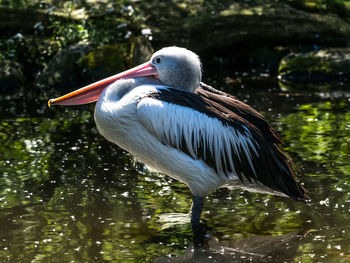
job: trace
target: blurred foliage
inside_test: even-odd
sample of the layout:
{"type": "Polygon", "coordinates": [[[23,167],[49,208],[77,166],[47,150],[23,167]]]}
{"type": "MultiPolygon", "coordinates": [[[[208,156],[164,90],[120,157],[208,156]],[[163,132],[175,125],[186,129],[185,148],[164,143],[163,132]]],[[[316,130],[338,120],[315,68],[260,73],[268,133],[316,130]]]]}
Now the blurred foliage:
{"type": "MultiPolygon", "coordinates": [[[[120,43],[133,36],[145,35],[152,40],[152,32],[148,29],[153,26],[171,22],[176,23],[178,19],[194,16],[210,16],[226,10],[239,10],[248,9],[259,4],[263,7],[270,3],[285,3],[286,1],[277,1],[267,0],[262,3],[257,1],[233,1],[223,0],[169,1],[157,0],[152,2],[127,0],[109,1],[88,0],[84,1],[76,0],[66,0],[62,1],[50,0],[0,0],[1,12],[11,12],[11,10],[20,10],[29,12],[23,21],[16,17],[14,23],[18,20],[17,28],[2,29],[3,33],[0,38],[0,61],[6,59],[14,60],[22,64],[28,64],[24,68],[31,68],[31,71],[37,71],[43,68],[51,57],[62,49],[78,43],[89,43],[95,46],[107,44],[120,43]],[[27,23],[31,27],[30,32],[24,29],[27,23]],[[34,17],[40,13],[44,15],[38,20],[34,17]],[[39,13],[30,14],[35,11],[39,13]]],[[[286,2],[297,8],[314,12],[344,13],[350,5],[347,0],[290,0],[286,2]]],[[[29,72],[26,76],[34,75],[29,72]]]]}
{"type": "Polygon", "coordinates": [[[38,10],[44,14],[48,19],[44,21],[37,21],[35,17],[30,16],[26,18],[28,21],[19,21],[18,23],[26,23],[33,24],[32,30],[28,32],[23,29],[21,24],[16,28],[7,30],[0,38],[0,61],[7,60],[11,60],[16,61],[23,65],[25,77],[31,82],[35,74],[46,66],[51,58],[61,50],[77,43],[90,43],[95,46],[111,43],[122,42],[134,35],[140,35],[142,22],[131,5],[132,1],[115,1],[110,3],[103,1],[0,1],[0,7],[4,8],[0,12],[6,12],[4,6],[8,8],[23,10],[27,10],[28,14],[34,10],[38,10]]]}

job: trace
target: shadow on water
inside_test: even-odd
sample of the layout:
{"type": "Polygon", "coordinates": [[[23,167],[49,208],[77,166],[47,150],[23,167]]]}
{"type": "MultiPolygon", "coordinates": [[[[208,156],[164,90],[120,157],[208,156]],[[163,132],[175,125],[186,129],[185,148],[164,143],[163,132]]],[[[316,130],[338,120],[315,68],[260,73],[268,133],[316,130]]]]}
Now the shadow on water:
{"type": "Polygon", "coordinates": [[[350,124],[350,100],[346,97],[323,96],[299,92],[281,92],[276,83],[262,84],[272,88],[257,87],[254,81],[247,86],[215,83],[262,111],[266,118],[282,135],[285,142],[284,148],[303,172],[302,179],[313,200],[306,204],[280,197],[251,193],[239,190],[231,191],[222,187],[206,198],[202,218],[206,228],[204,249],[193,250],[191,225],[183,224],[164,229],[158,219],[162,213],[186,213],[190,210],[191,202],[189,191],[184,185],[163,175],[152,172],[136,161],[127,153],[103,139],[98,133],[93,122],[92,107],[46,109],[45,102],[23,103],[4,98],[1,104],[0,142],[0,261],[5,262],[218,262],[344,262],[350,261],[350,215],[350,124]]]}

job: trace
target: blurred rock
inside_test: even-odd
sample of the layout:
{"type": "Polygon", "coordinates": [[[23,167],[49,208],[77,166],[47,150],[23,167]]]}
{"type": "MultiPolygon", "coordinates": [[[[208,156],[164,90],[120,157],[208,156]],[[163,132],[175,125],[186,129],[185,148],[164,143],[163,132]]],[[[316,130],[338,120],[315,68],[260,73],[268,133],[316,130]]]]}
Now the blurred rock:
{"type": "Polygon", "coordinates": [[[280,64],[278,72],[280,81],[285,82],[301,83],[305,85],[305,82],[319,83],[330,82],[340,82],[349,84],[350,78],[350,48],[331,48],[305,53],[293,53],[283,58],[280,64]]]}
{"type": "Polygon", "coordinates": [[[7,8],[0,5],[0,32],[8,32],[12,30],[16,31],[20,29],[27,31],[32,30],[35,24],[39,21],[48,21],[48,16],[42,12],[34,10],[25,10],[21,9],[19,10],[11,8],[7,8]]]}
{"type": "Polygon", "coordinates": [[[19,92],[22,87],[24,83],[24,78],[22,70],[22,67],[18,62],[10,60],[4,60],[0,61],[0,92],[4,95],[11,95],[17,92],[19,92]]]}
{"type": "Polygon", "coordinates": [[[145,62],[150,59],[150,58],[154,52],[154,50],[151,44],[146,38],[142,37],[137,37],[135,38],[134,38],[132,42],[133,42],[132,52],[133,56],[132,57],[132,61],[133,65],[137,65],[142,63],[145,62]]]}
{"type": "Polygon", "coordinates": [[[78,44],[71,47],[60,52],[50,61],[48,65],[37,77],[36,83],[40,90],[43,91],[45,96],[58,96],[98,80],[125,70],[135,65],[143,62],[152,55],[153,50],[149,42],[144,38],[133,38],[124,43],[112,44],[101,46],[94,49],[88,44],[78,44]]]}
{"type": "Polygon", "coordinates": [[[296,9],[286,4],[267,3],[259,5],[251,6],[247,8],[242,5],[233,5],[217,14],[210,15],[191,16],[184,19],[170,19],[162,22],[159,26],[154,24],[152,29],[154,38],[155,46],[177,45],[186,46],[198,52],[215,51],[222,49],[230,50],[232,54],[240,52],[245,49],[253,47],[269,46],[270,47],[283,46],[312,45],[335,46],[346,46],[350,39],[350,25],[340,18],[335,15],[311,13],[296,9]]]}
{"type": "Polygon", "coordinates": [[[129,68],[144,62],[149,59],[153,52],[153,50],[148,40],[142,37],[133,38],[126,42],[122,43],[106,45],[97,48],[80,58],[77,63],[85,83],[88,83],[116,74],[129,68]]]}
{"type": "Polygon", "coordinates": [[[69,15],[68,13],[57,13],[47,12],[44,10],[37,10],[30,8],[13,8],[0,5],[0,32],[6,34],[11,31],[16,32],[19,30],[23,33],[32,33],[34,29],[39,29],[45,25],[50,23],[50,21],[73,21],[79,20],[82,18],[73,14],[69,15]]]}
{"type": "Polygon", "coordinates": [[[92,49],[90,45],[86,44],[77,44],[61,51],[55,56],[52,59],[44,70],[37,75],[36,84],[43,93],[41,93],[45,96],[49,95],[57,95],[73,90],[77,88],[81,85],[81,75],[78,68],[77,63],[78,60],[92,49]]]}

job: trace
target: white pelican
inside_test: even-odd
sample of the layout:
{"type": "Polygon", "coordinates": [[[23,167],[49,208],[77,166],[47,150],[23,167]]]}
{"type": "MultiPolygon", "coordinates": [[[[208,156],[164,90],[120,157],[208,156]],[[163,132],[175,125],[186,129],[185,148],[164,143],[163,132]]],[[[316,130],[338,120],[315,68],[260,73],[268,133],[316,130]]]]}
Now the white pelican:
{"type": "Polygon", "coordinates": [[[48,105],[77,105],[97,101],[94,116],[98,130],[107,139],[133,154],[136,158],[149,166],[185,183],[193,194],[193,200],[191,220],[192,228],[198,227],[203,206],[203,198],[215,189],[230,182],[239,183],[242,187],[250,189],[268,189],[297,200],[309,199],[307,192],[296,180],[289,160],[279,147],[280,139],[275,131],[256,110],[232,96],[201,83],[201,62],[196,54],[184,48],[174,47],[166,47],[154,53],[149,62],[92,84],[58,98],[49,100],[48,105]]]}

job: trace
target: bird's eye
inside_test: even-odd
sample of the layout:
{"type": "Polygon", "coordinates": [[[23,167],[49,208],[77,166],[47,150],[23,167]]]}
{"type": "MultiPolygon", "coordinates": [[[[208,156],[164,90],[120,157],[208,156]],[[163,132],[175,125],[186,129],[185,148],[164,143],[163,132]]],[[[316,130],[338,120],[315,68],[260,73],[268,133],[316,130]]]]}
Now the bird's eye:
{"type": "Polygon", "coordinates": [[[163,61],[163,57],[162,56],[158,56],[154,58],[153,61],[155,64],[159,64],[163,61]]]}

